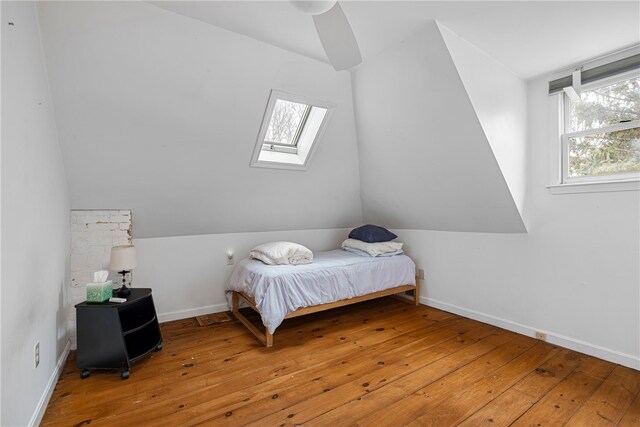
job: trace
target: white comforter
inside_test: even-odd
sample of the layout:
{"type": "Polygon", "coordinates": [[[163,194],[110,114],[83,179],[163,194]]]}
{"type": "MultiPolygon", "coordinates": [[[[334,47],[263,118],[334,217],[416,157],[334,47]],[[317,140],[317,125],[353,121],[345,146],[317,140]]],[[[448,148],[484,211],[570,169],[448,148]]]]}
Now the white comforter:
{"type": "Polygon", "coordinates": [[[270,265],[303,264],[307,264],[313,262],[313,254],[311,250],[299,244],[290,242],[270,242],[254,247],[250,252],[250,258],[256,259],[270,265]]]}
{"type": "Polygon", "coordinates": [[[415,265],[411,259],[405,255],[400,255],[382,258],[359,256],[340,249],[327,252],[316,252],[313,263],[304,265],[284,265],[270,266],[256,260],[246,259],[239,262],[232,274],[226,287],[229,304],[231,299],[231,291],[240,291],[252,296],[261,313],[263,324],[272,334],[287,315],[299,308],[327,303],[355,297],[406,284],[415,284],[415,265]]]}

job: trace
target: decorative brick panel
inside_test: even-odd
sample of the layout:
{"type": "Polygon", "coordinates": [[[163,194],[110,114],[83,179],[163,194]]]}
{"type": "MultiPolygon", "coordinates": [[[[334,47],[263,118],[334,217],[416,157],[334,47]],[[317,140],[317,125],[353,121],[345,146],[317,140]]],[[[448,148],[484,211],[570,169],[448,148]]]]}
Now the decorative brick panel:
{"type": "MultiPolygon", "coordinates": [[[[93,280],[93,274],[96,270],[109,270],[110,254],[111,248],[114,246],[131,244],[131,236],[132,218],[130,210],[71,210],[71,247],[70,270],[70,289],[71,307],[69,320],[69,326],[72,343],[72,348],[76,348],[76,339],[75,310],[74,305],[86,299],[85,285],[93,280]]],[[[122,279],[116,272],[109,272],[109,279],[114,281],[114,285],[122,279]]]]}

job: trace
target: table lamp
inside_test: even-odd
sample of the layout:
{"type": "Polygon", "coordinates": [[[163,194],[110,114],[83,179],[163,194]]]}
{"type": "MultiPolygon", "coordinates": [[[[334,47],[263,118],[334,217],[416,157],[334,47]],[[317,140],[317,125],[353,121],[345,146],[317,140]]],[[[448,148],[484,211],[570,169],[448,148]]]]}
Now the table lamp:
{"type": "Polygon", "coordinates": [[[111,248],[110,269],[112,271],[116,271],[120,274],[122,274],[122,287],[117,292],[117,297],[128,297],[130,294],[130,289],[126,287],[125,281],[125,277],[127,273],[131,272],[132,269],[137,267],[137,258],[134,246],[132,245],[124,245],[120,246],[116,246],[111,248]]]}

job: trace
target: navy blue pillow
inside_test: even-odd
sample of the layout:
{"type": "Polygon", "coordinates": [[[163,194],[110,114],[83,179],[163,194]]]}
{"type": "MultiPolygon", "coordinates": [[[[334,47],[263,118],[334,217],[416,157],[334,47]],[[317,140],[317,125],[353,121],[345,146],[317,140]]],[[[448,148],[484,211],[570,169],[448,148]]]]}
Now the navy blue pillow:
{"type": "Polygon", "coordinates": [[[349,233],[349,238],[360,240],[368,243],[385,242],[390,241],[398,237],[397,235],[382,227],[368,224],[354,229],[349,233]]]}

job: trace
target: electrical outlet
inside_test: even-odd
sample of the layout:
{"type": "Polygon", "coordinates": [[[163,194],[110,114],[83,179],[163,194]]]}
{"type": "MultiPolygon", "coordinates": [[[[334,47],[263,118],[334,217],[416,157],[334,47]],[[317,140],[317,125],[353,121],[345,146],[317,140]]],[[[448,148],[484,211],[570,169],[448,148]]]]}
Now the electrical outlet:
{"type": "Polygon", "coordinates": [[[546,334],[542,332],[536,331],[535,334],[535,338],[542,341],[546,341],[547,339],[547,338],[546,334]]]}
{"type": "Polygon", "coordinates": [[[34,347],[34,369],[38,367],[40,362],[40,349],[39,342],[37,342],[34,347]]]}
{"type": "Polygon", "coordinates": [[[226,264],[229,265],[234,265],[234,256],[233,252],[229,251],[228,253],[227,251],[227,260],[226,264]]]}
{"type": "Polygon", "coordinates": [[[423,279],[425,278],[424,273],[424,269],[418,269],[418,277],[419,279],[423,279]]]}

